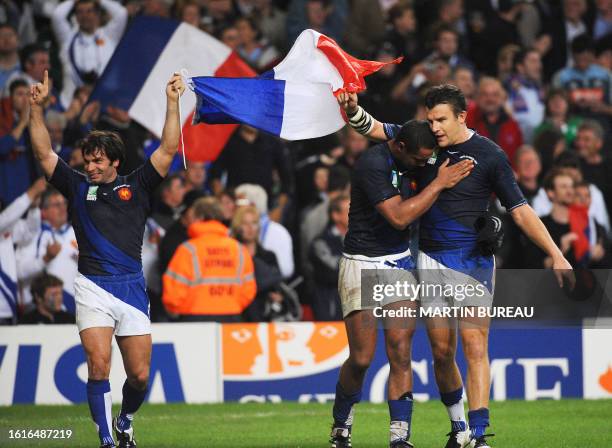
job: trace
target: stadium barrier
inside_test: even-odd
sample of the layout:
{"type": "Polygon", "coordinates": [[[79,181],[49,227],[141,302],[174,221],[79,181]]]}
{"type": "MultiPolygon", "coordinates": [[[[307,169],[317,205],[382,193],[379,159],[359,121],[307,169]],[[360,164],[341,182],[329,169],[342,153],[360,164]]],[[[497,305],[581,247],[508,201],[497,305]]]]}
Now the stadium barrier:
{"type": "MultiPolygon", "coordinates": [[[[329,402],[333,399],[338,370],[348,353],[346,334],[342,322],[319,323],[288,323],[217,324],[209,323],[173,324],[154,324],[150,390],[148,396],[150,402],[172,402],[205,403],[227,401],[252,402],[329,402]]],[[[491,396],[494,400],[517,399],[612,398],[612,329],[573,328],[541,329],[491,329],[489,348],[492,378],[491,396]]],[[[75,326],[68,325],[3,327],[0,333],[0,405],[9,405],[18,403],[57,404],[85,402],[86,363],[75,326]]],[[[417,400],[437,399],[429,344],[424,330],[420,328],[416,332],[413,347],[414,395],[417,400]]],[[[364,383],[364,401],[385,402],[386,382],[389,372],[381,331],[378,341],[377,352],[364,383]]],[[[125,377],[117,346],[113,345],[111,380],[113,401],[120,402],[122,384],[125,377]]],[[[464,371],[463,355],[458,353],[459,367],[464,371]]]]}

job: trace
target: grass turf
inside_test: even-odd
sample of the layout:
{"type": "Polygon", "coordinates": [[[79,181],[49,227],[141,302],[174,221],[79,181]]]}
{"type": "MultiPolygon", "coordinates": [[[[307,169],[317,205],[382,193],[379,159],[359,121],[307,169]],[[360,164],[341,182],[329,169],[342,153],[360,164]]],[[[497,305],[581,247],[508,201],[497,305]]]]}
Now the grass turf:
{"type": "MultiPolygon", "coordinates": [[[[226,403],[210,405],[188,405],[184,404],[146,405],[140,410],[135,420],[138,447],[326,447],[330,426],[331,404],[248,404],[226,403]]],[[[490,440],[494,447],[530,447],[605,448],[612,447],[612,400],[586,401],[582,400],[528,402],[522,401],[495,402],[491,404],[492,425],[489,429],[497,435],[490,440]]],[[[98,447],[98,440],[86,405],[70,406],[37,406],[20,405],[0,408],[0,447],[98,447]],[[8,440],[8,429],[38,429],[73,429],[72,438],[63,440],[8,440]]],[[[449,426],[445,410],[439,402],[415,403],[412,441],[417,448],[444,446],[449,426]]],[[[388,414],[386,405],[362,403],[357,406],[352,443],[356,447],[384,447],[388,442],[388,414]]]]}

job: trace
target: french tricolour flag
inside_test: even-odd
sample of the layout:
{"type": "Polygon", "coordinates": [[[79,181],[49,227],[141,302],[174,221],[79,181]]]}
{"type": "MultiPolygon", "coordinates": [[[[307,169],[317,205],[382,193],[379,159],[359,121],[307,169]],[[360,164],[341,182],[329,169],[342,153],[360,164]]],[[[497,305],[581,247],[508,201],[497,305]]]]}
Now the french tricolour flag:
{"type": "MultiPolygon", "coordinates": [[[[357,59],[344,52],[334,40],[311,29],[302,32],[285,59],[270,71],[256,78],[230,78],[203,76],[191,78],[190,85],[198,97],[195,118],[195,122],[206,123],[240,123],[247,124],[288,140],[297,140],[320,137],[337,131],[345,125],[345,118],[334,96],[342,91],[357,92],[365,89],[364,77],[379,70],[385,63],[357,59]]],[[[391,63],[399,63],[400,59],[391,63]]]]}
{"type": "MultiPolygon", "coordinates": [[[[185,69],[190,73],[226,77],[247,77],[256,75],[229,47],[193,26],[173,20],[150,17],[137,17],[128,28],[91,95],[90,101],[99,100],[103,111],[109,105],[128,111],[129,116],[160,138],[165,118],[166,104],[165,87],[173,72],[185,69]]],[[[186,155],[190,160],[205,161],[215,160],[237,125],[213,126],[192,126],[191,122],[196,104],[196,96],[186,91],[181,100],[181,108],[186,155]]]]}

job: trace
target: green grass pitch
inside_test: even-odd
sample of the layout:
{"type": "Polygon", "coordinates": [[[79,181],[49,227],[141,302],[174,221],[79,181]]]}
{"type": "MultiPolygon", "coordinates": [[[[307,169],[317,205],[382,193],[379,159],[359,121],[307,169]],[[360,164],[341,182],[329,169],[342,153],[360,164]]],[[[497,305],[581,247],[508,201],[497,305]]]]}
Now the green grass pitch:
{"type": "MultiPolygon", "coordinates": [[[[164,447],[326,447],[330,426],[331,404],[246,404],[226,403],[211,405],[145,405],[136,416],[135,424],[138,446],[143,448],[164,447]]],[[[563,400],[530,402],[520,401],[495,402],[491,404],[491,431],[497,434],[491,439],[492,447],[549,448],[612,448],[612,400],[563,400]]],[[[20,406],[0,407],[0,447],[98,447],[97,437],[86,406],[20,406]],[[8,429],[73,429],[72,438],[65,440],[8,440],[8,429]]],[[[413,435],[411,439],[416,448],[444,446],[449,425],[442,403],[431,401],[426,403],[416,403],[413,418],[413,435]]],[[[357,406],[353,436],[353,447],[385,447],[388,442],[388,406],[363,403],[357,406]]]]}

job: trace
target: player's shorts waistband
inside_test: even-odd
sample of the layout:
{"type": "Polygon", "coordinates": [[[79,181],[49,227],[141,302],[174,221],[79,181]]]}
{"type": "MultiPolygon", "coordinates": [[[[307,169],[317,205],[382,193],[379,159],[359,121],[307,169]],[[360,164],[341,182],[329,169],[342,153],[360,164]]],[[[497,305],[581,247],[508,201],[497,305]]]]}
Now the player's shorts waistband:
{"type": "Polygon", "coordinates": [[[80,274],[96,283],[120,283],[133,281],[143,279],[143,272],[141,271],[139,272],[132,273],[113,275],[96,275],[80,274]]]}
{"type": "Polygon", "coordinates": [[[407,249],[406,251],[399,253],[387,255],[376,257],[370,257],[363,255],[342,253],[343,257],[348,259],[368,262],[372,262],[374,263],[384,261],[393,261],[412,256],[410,249],[407,249]]]}

